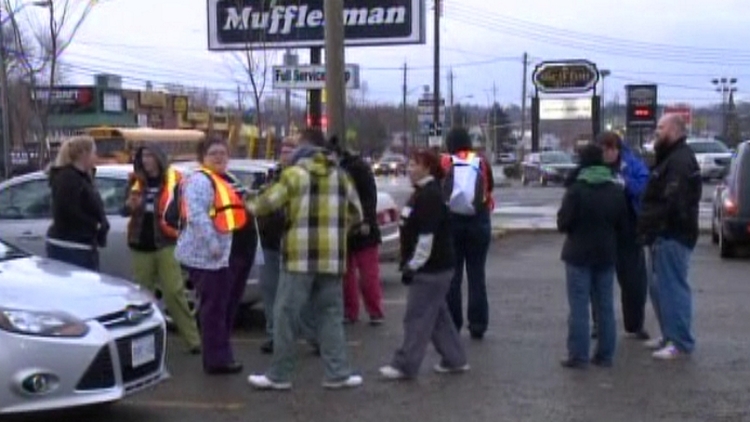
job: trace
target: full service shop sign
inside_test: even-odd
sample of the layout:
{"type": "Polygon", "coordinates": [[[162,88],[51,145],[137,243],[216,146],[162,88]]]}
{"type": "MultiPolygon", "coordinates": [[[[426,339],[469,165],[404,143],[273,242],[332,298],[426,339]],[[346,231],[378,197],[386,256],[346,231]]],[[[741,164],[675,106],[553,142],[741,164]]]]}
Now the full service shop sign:
{"type": "MultiPolygon", "coordinates": [[[[208,0],[208,50],[231,50],[324,47],[324,0],[299,0],[270,2],[266,0],[208,0]],[[271,3],[277,3],[272,8],[271,3]]],[[[344,0],[345,46],[369,46],[425,43],[425,0],[344,0]]]]}
{"type": "MultiPolygon", "coordinates": [[[[315,89],[324,89],[326,80],[326,70],[324,65],[307,65],[303,66],[273,66],[273,89],[302,89],[306,90],[315,89]]],[[[347,89],[359,89],[359,65],[346,65],[344,75],[347,89]]]]}

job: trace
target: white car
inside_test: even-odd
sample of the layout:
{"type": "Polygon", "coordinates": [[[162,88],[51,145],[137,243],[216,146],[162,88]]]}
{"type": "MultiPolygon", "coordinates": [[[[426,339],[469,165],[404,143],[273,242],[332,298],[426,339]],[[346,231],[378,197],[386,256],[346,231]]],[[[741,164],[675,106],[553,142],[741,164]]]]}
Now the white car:
{"type": "Polygon", "coordinates": [[[31,255],[0,240],[0,414],[33,412],[112,402],[158,384],[168,378],[165,362],[166,348],[166,330],[165,321],[153,297],[132,283],[56,261],[31,255]]]}
{"type": "MultiPolygon", "coordinates": [[[[51,217],[51,199],[47,176],[42,172],[36,172],[14,178],[0,183],[0,232],[4,238],[38,255],[45,256],[45,240],[51,217]]],[[[95,182],[102,197],[111,228],[106,247],[100,250],[100,266],[103,273],[126,279],[132,279],[131,255],[126,240],[128,218],[121,215],[126,196],[128,174],[132,171],[132,165],[104,165],[97,167],[95,182]]],[[[399,254],[398,206],[388,193],[379,192],[377,208],[380,227],[383,238],[381,256],[384,260],[399,254]]],[[[269,166],[259,165],[252,160],[230,160],[229,169],[252,190],[267,181],[269,166]]],[[[259,267],[253,266],[242,301],[246,305],[253,305],[262,303],[258,279],[259,267]]],[[[196,297],[191,281],[186,279],[186,293],[191,310],[196,308],[196,297]]],[[[179,162],[174,167],[189,173],[199,165],[194,162],[179,162]]]]}
{"type": "Polygon", "coordinates": [[[714,179],[721,179],[727,174],[733,154],[725,144],[720,141],[708,138],[688,138],[687,143],[695,153],[700,169],[702,178],[707,181],[714,179]]]}

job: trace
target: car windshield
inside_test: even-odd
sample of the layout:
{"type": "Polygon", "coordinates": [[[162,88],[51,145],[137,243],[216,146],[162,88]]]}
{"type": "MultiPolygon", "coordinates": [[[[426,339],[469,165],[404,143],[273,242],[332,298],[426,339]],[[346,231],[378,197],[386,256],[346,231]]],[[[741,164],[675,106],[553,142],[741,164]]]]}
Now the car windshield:
{"type": "Polygon", "coordinates": [[[28,256],[28,254],[19,249],[12,246],[0,240],[0,261],[5,261],[13,259],[23,258],[28,256]]]}
{"type": "Polygon", "coordinates": [[[696,154],[717,153],[730,153],[730,151],[722,142],[716,141],[703,141],[699,142],[693,142],[687,143],[696,154]]]}
{"type": "Polygon", "coordinates": [[[564,164],[573,163],[571,156],[565,153],[561,152],[547,152],[541,154],[540,159],[541,163],[548,164],[564,164]]]}

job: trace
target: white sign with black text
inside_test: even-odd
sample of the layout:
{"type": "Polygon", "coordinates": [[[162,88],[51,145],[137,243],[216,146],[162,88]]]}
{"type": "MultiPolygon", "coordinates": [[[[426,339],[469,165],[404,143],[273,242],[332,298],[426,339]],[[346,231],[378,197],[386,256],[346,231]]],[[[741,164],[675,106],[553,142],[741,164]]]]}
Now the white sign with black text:
{"type": "Polygon", "coordinates": [[[539,116],[540,120],[569,120],[590,119],[592,116],[592,97],[586,97],[584,98],[541,99],[539,107],[539,116]]]}
{"type": "MultiPolygon", "coordinates": [[[[302,90],[321,89],[325,89],[326,79],[326,69],[324,65],[303,65],[299,66],[274,66],[272,70],[273,74],[273,89],[297,89],[302,90]]],[[[346,65],[345,70],[345,80],[347,89],[358,89],[360,85],[359,70],[359,65],[346,65]]]]}

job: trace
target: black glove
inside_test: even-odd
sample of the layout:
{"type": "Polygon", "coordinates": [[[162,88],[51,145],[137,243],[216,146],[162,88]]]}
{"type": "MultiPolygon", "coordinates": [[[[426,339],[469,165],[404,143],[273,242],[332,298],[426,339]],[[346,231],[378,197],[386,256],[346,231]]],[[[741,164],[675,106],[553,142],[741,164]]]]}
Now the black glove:
{"type": "Polygon", "coordinates": [[[412,269],[404,268],[402,274],[401,283],[407,286],[410,285],[413,281],[415,273],[412,269]]]}

